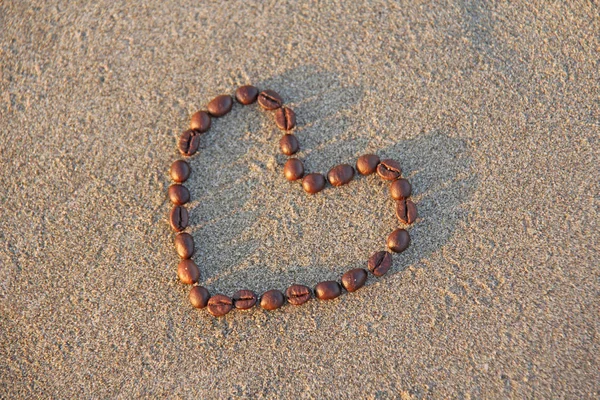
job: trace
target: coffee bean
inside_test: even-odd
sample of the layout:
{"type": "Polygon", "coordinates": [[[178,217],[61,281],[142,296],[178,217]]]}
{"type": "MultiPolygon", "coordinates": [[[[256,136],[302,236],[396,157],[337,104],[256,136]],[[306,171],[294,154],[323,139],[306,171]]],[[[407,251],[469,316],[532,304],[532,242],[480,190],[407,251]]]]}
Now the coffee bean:
{"type": "Polygon", "coordinates": [[[286,107],[282,107],[277,110],[275,116],[275,120],[276,124],[280,129],[285,130],[289,130],[293,129],[296,125],[296,119],[295,112],[291,109],[286,107]]]}
{"type": "Polygon", "coordinates": [[[285,164],[283,169],[285,177],[289,181],[294,181],[300,179],[304,174],[304,167],[302,162],[298,159],[294,158],[290,158],[285,164]]]}
{"type": "Polygon", "coordinates": [[[334,186],[340,186],[349,183],[353,179],[354,175],[354,171],[353,167],[347,164],[342,164],[334,167],[328,172],[327,177],[329,182],[334,186]]]}
{"type": "Polygon", "coordinates": [[[210,296],[209,292],[205,287],[201,286],[194,286],[189,294],[189,299],[191,304],[196,308],[203,308],[207,306],[210,296]]]}
{"type": "Polygon", "coordinates": [[[285,134],[280,140],[279,142],[282,153],[289,156],[295,154],[299,149],[299,143],[296,137],[292,134],[285,134]]]}
{"type": "Polygon", "coordinates": [[[385,159],[380,162],[377,168],[377,172],[380,177],[385,180],[395,180],[401,177],[401,173],[402,171],[400,165],[397,161],[390,159],[385,159]]]}
{"type": "Polygon", "coordinates": [[[180,261],[178,265],[177,273],[180,281],[185,284],[191,284],[195,283],[199,280],[200,276],[200,272],[196,264],[190,259],[185,259],[180,261]]]}
{"type": "Polygon", "coordinates": [[[240,86],[236,91],[235,96],[238,102],[243,105],[247,105],[251,104],[255,102],[258,96],[258,89],[251,85],[240,86]]]}
{"type": "Polygon", "coordinates": [[[179,140],[178,145],[180,153],[185,156],[191,156],[195,154],[199,148],[201,132],[189,129],[183,132],[179,140]]]}
{"type": "Polygon", "coordinates": [[[174,242],[176,251],[180,258],[184,259],[188,259],[192,257],[194,253],[195,247],[193,237],[188,233],[184,232],[175,236],[174,242]]]}
{"type": "Polygon", "coordinates": [[[368,269],[376,276],[382,276],[387,273],[390,268],[392,264],[392,258],[391,254],[386,251],[380,251],[372,254],[368,261],[368,269]]]}
{"type": "Polygon", "coordinates": [[[187,162],[183,160],[176,160],[172,165],[170,169],[170,175],[174,182],[182,183],[185,182],[189,177],[191,172],[191,168],[187,162]]]}
{"type": "Polygon", "coordinates": [[[170,213],[170,222],[172,229],[178,232],[184,230],[187,226],[189,221],[189,217],[187,209],[181,206],[174,206],[170,213]]]}
{"type": "Polygon", "coordinates": [[[283,103],[283,99],[279,95],[279,94],[272,90],[265,90],[258,95],[258,102],[261,107],[267,110],[273,110],[281,107],[283,103]]]}
{"type": "Polygon", "coordinates": [[[198,111],[192,115],[190,123],[190,129],[199,131],[201,133],[208,131],[211,125],[211,120],[210,116],[207,112],[203,111],[198,111]]]}
{"type": "Polygon", "coordinates": [[[324,300],[328,300],[336,298],[341,295],[341,287],[339,283],[335,281],[325,281],[318,283],[315,287],[314,291],[315,295],[318,299],[324,300]]]}
{"type": "Polygon", "coordinates": [[[282,292],[278,290],[269,290],[261,295],[260,305],[263,309],[268,310],[274,310],[281,307],[284,303],[284,296],[282,292]]]}
{"type": "Polygon", "coordinates": [[[353,292],[363,287],[367,279],[367,270],[360,268],[355,268],[357,269],[352,269],[343,274],[341,281],[345,289],[349,292],[353,292]]]}
{"type": "Polygon", "coordinates": [[[412,190],[411,184],[405,179],[398,179],[391,184],[390,189],[390,193],[392,198],[396,200],[401,200],[410,197],[412,190]]]}
{"type": "Polygon", "coordinates": [[[188,189],[184,186],[179,184],[174,184],[169,187],[168,191],[168,195],[172,203],[176,205],[182,205],[190,201],[190,193],[188,189]]]}
{"type": "Polygon", "coordinates": [[[363,175],[369,175],[376,172],[378,164],[381,162],[378,156],[373,154],[367,154],[359,157],[356,164],[356,168],[359,173],[363,175]]]}
{"type": "Polygon", "coordinates": [[[407,231],[403,229],[398,228],[389,235],[387,239],[387,245],[391,251],[398,253],[402,252],[408,248],[410,243],[410,237],[407,231]]]}
{"type": "Polygon", "coordinates": [[[210,114],[215,117],[220,117],[226,114],[231,111],[233,103],[231,96],[227,95],[219,95],[209,102],[207,106],[207,109],[210,114]]]}
{"type": "Polygon", "coordinates": [[[303,179],[302,184],[304,190],[308,193],[312,194],[316,193],[320,191],[324,188],[325,184],[325,179],[323,175],[318,173],[311,173],[306,175],[303,179]]]}
{"type": "Polygon", "coordinates": [[[222,316],[228,313],[233,307],[233,303],[231,298],[222,294],[216,294],[209,299],[207,307],[209,312],[215,317],[222,316]]]}
{"type": "Polygon", "coordinates": [[[399,220],[406,224],[412,224],[416,220],[417,216],[417,210],[415,204],[409,199],[404,199],[396,202],[396,214],[399,220]]]}
{"type": "Polygon", "coordinates": [[[285,294],[289,303],[293,305],[299,305],[303,304],[308,301],[311,297],[311,291],[309,287],[302,285],[296,285],[298,284],[290,286],[286,291],[285,294]]]}
{"type": "Polygon", "coordinates": [[[255,305],[257,301],[257,297],[255,293],[249,290],[239,290],[234,294],[232,298],[234,306],[238,309],[246,310],[251,308],[255,305]]]}

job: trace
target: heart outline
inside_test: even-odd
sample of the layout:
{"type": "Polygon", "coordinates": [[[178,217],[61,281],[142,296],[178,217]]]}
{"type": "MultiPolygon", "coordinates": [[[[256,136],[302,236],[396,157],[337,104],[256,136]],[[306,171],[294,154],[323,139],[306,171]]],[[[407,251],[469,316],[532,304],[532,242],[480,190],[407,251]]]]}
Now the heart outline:
{"type": "MultiPolygon", "coordinates": [[[[263,109],[271,111],[276,110],[276,119],[278,127],[286,132],[283,138],[296,137],[289,133],[295,126],[295,113],[283,105],[283,100],[276,92],[268,90],[259,93],[253,86],[243,86],[236,92],[249,87],[257,91],[258,102],[263,109]],[[293,123],[289,123],[288,116],[291,111],[293,123]],[[286,118],[285,123],[280,123],[283,114],[286,118]]],[[[318,283],[314,291],[316,297],[323,300],[335,299],[341,294],[343,286],[347,291],[353,292],[363,286],[366,280],[366,271],[362,269],[354,269],[346,272],[342,278],[342,286],[336,281],[326,281],[318,283]],[[365,271],[364,278],[355,278],[357,273],[365,271]],[[355,287],[357,280],[362,281],[355,287]]],[[[360,157],[355,169],[364,176],[376,172],[383,179],[392,182],[402,178],[399,163],[390,159],[382,160],[371,154],[360,157]],[[376,163],[359,163],[363,158],[371,160],[372,156],[376,158],[376,163]]],[[[232,299],[224,295],[218,294],[209,298],[207,290],[199,286],[195,286],[190,294],[190,300],[195,307],[200,308],[208,306],[209,312],[215,316],[226,315],[235,305],[232,299]],[[202,299],[193,298],[198,292],[202,299]]],[[[342,186],[354,179],[355,171],[351,165],[341,164],[329,170],[326,181],[322,174],[310,173],[303,176],[319,175],[324,183],[314,190],[309,190],[303,178],[303,186],[306,192],[313,194],[322,190],[328,181],[333,186],[342,186]]],[[[230,112],[233,105],[233,99],[227,95],[219,95],[208,104],[207,111],[198,111],[192,117],[192,128],[195,120],[200,120],[209,113],[214,117],[221,117],[230,112]]],[[[210,125],[206,129],[189,129],[182,134],[179,143],[180,152],[185,157],[192,157],[200,147],[198,137],[207,131],[210,125]],[[190,137],[195,139],[191,142],[190,137]]],[[[175,205],[170,214],[171,227],[180,234],[187,226],[187,213],[178,199],[170,198],[175,205]],[[182,219],[182,213],[186,218],[182,219]]],[[[410,236],[406,230],[398,228],[388,237],[388,246],[393,252],[402,253],[410,243],[410,236]],[[395,238],[402,238],[401,244],[393,243],[395,238]]],[[[194,279],[189,274],[190,260],[183,259],[178,268],[178,276],[183,283],[196,284],[199,278],[199,273],[193,273],[194,279]]],[[[272,293],[281,294],[278,290],[271,290],[264,293],[259,299],[255,297],[253,305],[259,300],[262,308],[270,310],[280,308],[285,300],[284,296],[276,296],[279,304],[274,305],[264,304],[264,300],[272,293]]],[[[382,258],[388,262],[383,273],[377,261],[373,262],[373,257],[382,252],[375,252],[369,261],[369,268],[378,277],[385,274],[392,263],[387,257],[382,258]]],[[[291,156],[297,152],[297,146],[291,150],[282,144],[281,149],[284,154],[291,156]]],[[[254,100],[246,103],[236,95],[239,103],[246,105],[253,104],[254,100]]],[[[248,289],[237,292],[233,297],[242,292],[249,293],[248,289]]],[[[176,185],[181,185],[186,180],[178,181],[176,185]]],[[[415,221],[413,217],[411,221],[402,221],[408,224],[415,221]]],[[[412,211],[416,210],[411,201],[412,211]]],[[[376,256],[375,260],[382,260],[376,256]]]]}

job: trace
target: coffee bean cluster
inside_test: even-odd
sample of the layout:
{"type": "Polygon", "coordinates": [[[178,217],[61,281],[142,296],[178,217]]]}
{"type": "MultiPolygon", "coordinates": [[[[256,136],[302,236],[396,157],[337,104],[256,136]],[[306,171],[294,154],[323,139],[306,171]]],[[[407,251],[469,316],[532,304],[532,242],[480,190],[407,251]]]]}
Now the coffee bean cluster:
{"type": "MultiPolygon", "coordinates": [[[[367,262],[367,269],[359,268],[349,270],[342,275],[339,281],[322,281],[313,288],[295,283],[283,292],[275,289],[266,291],[260,296],[249,290],[240,290],[230,297],[223,294],[211,295],[205,287],[197,285],[200,278],[200,269],[192,259],[195,249],[193,237],[185,231],[190,218],[185,204],[190,201],[190,192],[183,184],[191,175],[191,168],[185,160],[177,160],[170,167],[170,176],[175,183],[168,188],[168,196],[173,205],[169,218],[171,227],[177,234],[174,241],[176,251],[181,260],[177,268],[177,276],[182,283],[194,285],[189,294],[189,301],[195,308],[206,308],[214,316],[223,316],[233,309],[246,310],[258,305],[265,310],[275,310],[287,303],[297,306],[305,303],[314,297],[321,300],[330,300],[339,297],[344,291],[353,292],[364,286],[370,272],[377,277],[385,276],[392,264],[392,253],[400,253],[407,249],[410,243],[410,236],[405,229],[397,228],[387,238],[388,251],[377,251],[370,256],[367,262]]],[[[390,195],[396,202],[396,214],[400,222],[411,225],[417,218],[417,208],[410,198],[412,190],[410,182],[402,178],[402,169],[397,161],[390,159],[381,160],[377,155],[367,154],[358,158],[355,166],[344,164],[334,166],[325,175],[321,173],[307,173],[301,160],[295,157],[289,158],[283,168],[283,174],[288,181],[301,181],[303,189],[311,195],[324,189],[327,183],[335,187],[347,184],[354,178],[356,172],[362,175],[378,174],[384,181],[390,181],[390,195]]],[[[292,109],[285,106],[282,97],[272,90],[259,91],[255,86],[247,85],[236,89],[235,98],[240,105],[249,105],[256,102],[265,110],[274,111],[275,124],[285,132],[279,142],[281,153],[292,157],[301,148],[298,139],[292,132],[296,125],[296,115],[292,109]]],[[[202,135],[211,128],[211,118],[222,117],[231,111],[234,101],[230,95],[219,95],[207,104],[206,110],[201,110],[192,115],[189,129],[182,133],[178,142],[179,152],[185,157],[190,157],[198,152],[202,135]]]]}

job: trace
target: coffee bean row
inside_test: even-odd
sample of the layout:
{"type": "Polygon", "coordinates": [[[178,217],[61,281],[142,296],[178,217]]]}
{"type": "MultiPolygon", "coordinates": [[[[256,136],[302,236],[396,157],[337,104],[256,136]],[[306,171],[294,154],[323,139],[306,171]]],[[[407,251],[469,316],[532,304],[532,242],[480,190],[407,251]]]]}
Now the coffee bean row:
{"type": "MultiPolygon", "coordinates": [[[[349,292],[353,292],[364,286],[367,279],[367,270],[360,268],[348,270],[341,278],[341,282],[333,281],[325,281],[317,284],[313,290],[303,285],[292,285],[283,293],[278,290],[269,290],[259,297],[251,290],[240,290],[231,297],[221,294],[216,294],[211,297],[207,289],[201,286],[194,286],[189,295],[190,303],[197,308],[206,308],[213,316],[223,316],[234,308],[245,310],[253,307],[258,303],[263,309],[273,310],[281,307],[286,301],[293,305],[301,305],[314,296],[322,300],[334,299],[341,295],[343,289],[349,292]]],[[[285,163],[283,172],[286,179],[290,181],[302,180],[302,187],[308,193],[313,194],[323,190],[327,181],[333,186],[340,186],[348,183],[355,177],[355,169],[359,174],[366,175],[377,173],[383,180],[392,181],[390,192],[391,196],[396,202],[396,214],[399,220],[406,224],[412,224],[417,217],[416,207],[409,197],[412,191],[411,184],[401,177],[402,171],[398,162],[391,159],[380,160],[379,156],[372,154],[365,154],[357,160],[355,168],[348,164],[336,165],[327,174],[327,179],[320,173],[305,173],[302,161],[296,158],[291,158],[285,163]]],[[[188,211],[183,205],[190,201],[190,192],[183,184],[189,177],[192,169],[185,160],[177,160],[171,165],[170,174],[175,183],[168,188],[168,196],[174,206],[170,214],[170,223],[174,231],[179,232],[175,238],[175,249],[181,259],[177,269],[178,279],[185,284],[197,284],[200,277],[199,268],[191,258],[194,254],[195,246],[191,234],[182,231],[187,227],[189,220],[188,211]]],[[[181,134],[178,144],[180,153],[186,157],[191,157],[198,151],[201,135],[209,130],[211,125],[211,117],[222,117],[232,110],[233,100],[230,95],[221,95],[214,98],[207,106],[206,111],[199,111],[192,115],[190,128],[181,134]]],[[[290,131],[297,125],[294,110],[284,106],[282,98],[272,90],[259,91],[253,86],[247,85],[238,88],[235,94],[236,100],[244,106],[257,102],[264,110],[275,110],[275,123],[281,130],[290,131]]],[[[391,252],[379,251],[372,254],[368,261],[368,269],[377,277],[383,276],[390,269],[392,262],[391,252]]],[[[399,228],[392,232],[387,239],[387,246],[392,252],[401,253],[410,245],[410,237],[407,231],[399,228]]],[[[280,141],[280,150],[286,155],[291,156],[299,150],[299,143],[295,135],[286,132],[280,141]]]]}

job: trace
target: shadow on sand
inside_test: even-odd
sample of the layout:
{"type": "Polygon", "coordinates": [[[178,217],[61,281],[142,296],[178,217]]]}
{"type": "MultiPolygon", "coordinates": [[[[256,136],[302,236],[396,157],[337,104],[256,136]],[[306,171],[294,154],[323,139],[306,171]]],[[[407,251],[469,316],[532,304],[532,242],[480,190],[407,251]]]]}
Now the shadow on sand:
{"type": "MultiPolygon", "coordinates": [[[[188,183],[194,200],[190,205],[190,228],[198,248],[194,258],[203,273],[201,283],[213,293],[233,294],[237,289],[246,288],[260,293],[272,288],[283,290],[291,283],[313,285],[322,280],[336,279],[349,268],[366,267],[366,259],[372,251],[384,249],[386,235],[399,225],[388,192],[389,184],[374,176],[357,176],[353,182],[342,188],[328,187],[318,195],[308,196],[297,183],[289,183],[282,177],[281,169],[287,158],[279,154],[277,142],[281,134],[271,121],[272,116],[257,110],[256,106],[244,107],[237,105],[225,119],[217,120],[210,132],[204,136],[201,153],[191,161],[194,173],[188,183]]],[[[477,185],[468,147],[463,141],[452,137],[452,132],[423,132],[408,139],[382,139],[377,131],[357,133],[356,116],[364,106],[365,92],[362,87],[342,85],[335,76],[309,66],[295,69],[257,84],[258,88],[271,88],[280,92],[299,117],[295,133],[300,139],[302,150],[297,156],[304,160],[307,171],[325,172],[338,163],[354,164],[358,155],[374,151],[382,157],[400,160],[404,176],[411,181],[420,219],[409,230],[412,242],[408,250],[394,257],[394,264],[388,275],[398,273],[410,265],[417,266],[444,245],[467,213],[462,205],[477,185]],[[383,147],[373,148],[373,142],[386,143],[383,147]]]]}

